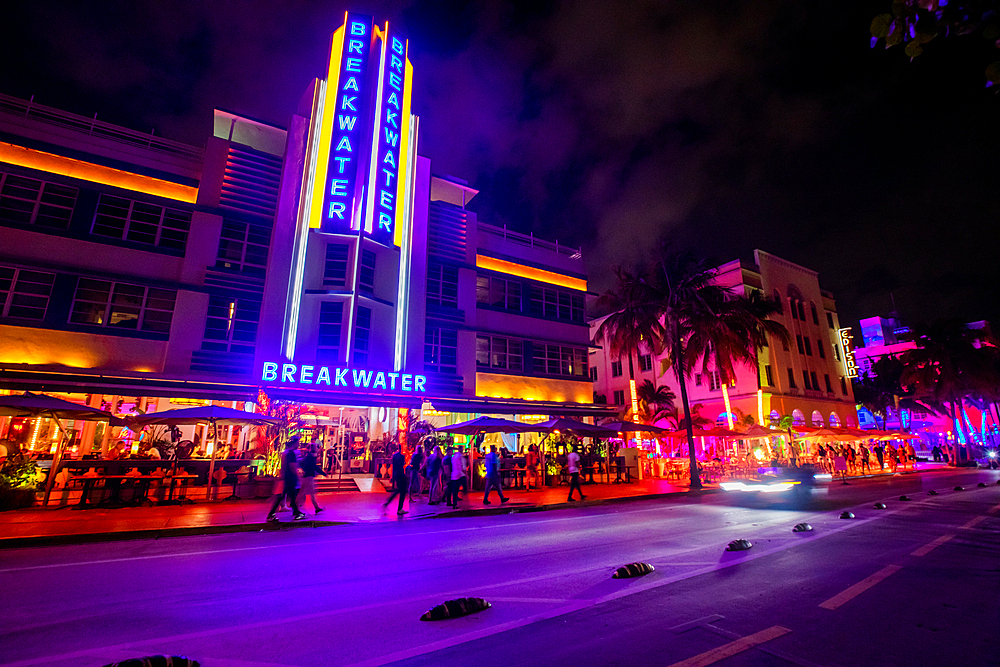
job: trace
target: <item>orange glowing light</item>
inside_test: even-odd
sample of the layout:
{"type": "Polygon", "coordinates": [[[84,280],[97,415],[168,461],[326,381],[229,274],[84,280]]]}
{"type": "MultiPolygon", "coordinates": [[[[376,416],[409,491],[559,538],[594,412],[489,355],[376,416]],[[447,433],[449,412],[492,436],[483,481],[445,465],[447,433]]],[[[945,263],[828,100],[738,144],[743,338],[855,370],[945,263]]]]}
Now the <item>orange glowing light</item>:
{"type": "Polygon", "coordinates": [[[477,267],[498,272],[581,291],[586,291],[587,287],[586,280],[573,277],[508,261],[477,254],[476,259],[477,267]]]}
{"type": "Polygon", "coordinates": [[[0,161],[14,165],[92,182],[193,204],[197,201],[198,188],[141,175],[19,146],[0,141],[0,161]]]}

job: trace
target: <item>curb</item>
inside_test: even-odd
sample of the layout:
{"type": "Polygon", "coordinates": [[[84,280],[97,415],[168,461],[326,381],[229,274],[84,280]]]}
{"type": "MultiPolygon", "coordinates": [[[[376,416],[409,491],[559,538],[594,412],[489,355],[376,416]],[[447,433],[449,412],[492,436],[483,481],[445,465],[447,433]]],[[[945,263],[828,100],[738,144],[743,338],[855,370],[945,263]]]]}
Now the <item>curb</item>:
{"type": "Polygon", "coordinates": [[[679,496],[713,494],[722,490],[717,488],[706,488],[696,491],[681,491],[589,500],[538,505],[504,506],[493,508],[471,509],[464,509],[413,518],[418,520],[439,519],[533,513],[584,507],[595,507],[644,500],[660,499],[679,496]]]}
{"type": "Polygon", "coordinates": [[[274,532],[308,527],[315,528],[352,525],[345,521],[314,521],[271,523],[236,524],[213,526],[200,526],[109,532],[0,538],[0,549],[70,545],[121,541],[157,539],[164,538],[254,532],[274,532]]]}

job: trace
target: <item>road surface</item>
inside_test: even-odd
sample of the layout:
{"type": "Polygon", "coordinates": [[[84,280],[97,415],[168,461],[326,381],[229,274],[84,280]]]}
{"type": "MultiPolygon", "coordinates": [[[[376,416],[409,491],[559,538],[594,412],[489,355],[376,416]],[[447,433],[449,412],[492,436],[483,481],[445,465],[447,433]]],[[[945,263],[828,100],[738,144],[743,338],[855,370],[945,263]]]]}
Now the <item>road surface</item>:
{"type": "Polygon", "coordinates": [[[0,618],[0,665],[101,665],[125,658],[162,653],[191,656],[207,667],[258,667],[332,665],[680,665],[1000,665],[1000,474],[990,471],[949,471],[828,485],[805,508],[749,501],[724,493],[527,514],[418,520],[324,528],[0,551],[0,584],[5,606],[0,618]],[[435,604],[459,596],[485,597],[493,606],[480,614],[441,622],[420,622],[420,615],[435,604]],[[613,569],[632,560],[652,563],[656,572],[637,579],[611,579],[613,569]],[[725,552],[729,540],[748,538],[754,546],[745,552],[725,552]],[[804,521],[814,526],[811,532],[793,534],[791,526],[804,521]],[[855,519],[838,518],[844,509],[855,512],[855,519]]]}

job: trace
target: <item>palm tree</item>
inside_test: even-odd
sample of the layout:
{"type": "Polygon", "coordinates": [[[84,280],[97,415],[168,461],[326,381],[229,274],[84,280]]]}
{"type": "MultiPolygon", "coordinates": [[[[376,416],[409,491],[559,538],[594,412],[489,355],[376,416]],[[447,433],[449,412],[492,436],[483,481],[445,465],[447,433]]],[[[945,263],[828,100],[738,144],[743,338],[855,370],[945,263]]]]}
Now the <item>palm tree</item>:
{"type": "MultiPolygon", "coordinates": [[[[916,348],[906,351],[901,358],[905,368],[901,376],[901,384],[913,386],[917,397],[925,404],[946,408],[955,425],[966,442],[971,444],[964,427],[964,398],[973,392],[977,375],[983,367],[984,353],[977,349],[976,343],[984,338],[984,333],[971,329],[959,320],[943,320],[929,326],[923,325],[914,328],[916,348]]],[[[955,446],[951,463],[956,466],[960,461],[960,448],[955,446]]]]}
{"type": "Polygon", "coordinates": [[[643,423],[652,424],[656,421],[670,415],[674,410],[674,401],[676,397],[673,391],[665,385],[655,385],[648,379],[637,387],[637,395],[640,414],[633,416],[643,423]]]}
{"type": "Polygon", "coordinates": [[[595,334],[595,343],[601,344],[606,342],[610,356],[619,358],[627,356],[631,391],[635,383],[633,354],[638,355],[644,349],[657,356],[663,349],[664,332],[657,311],[656,293],[641,274],[634,274],[618,266],[615,270],[617,287],[608,291],[600,298],[599,303],[610,308],[611,312],[600,325],[595,334]]]}

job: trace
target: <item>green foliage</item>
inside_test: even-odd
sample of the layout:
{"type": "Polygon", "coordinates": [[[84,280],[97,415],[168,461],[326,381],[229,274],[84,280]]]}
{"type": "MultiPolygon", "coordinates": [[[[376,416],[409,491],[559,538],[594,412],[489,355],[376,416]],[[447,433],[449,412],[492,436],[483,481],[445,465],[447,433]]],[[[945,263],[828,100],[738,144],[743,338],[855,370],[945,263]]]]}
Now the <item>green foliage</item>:
{"type": "MultiPolygon", "coordinates": [[[[870,26],[873,47],[881,40],[885,40],[885,49],[905,43],[904,52],[911,60],[924,53],[923,46],[937,37],[950,38],[980,33],[988,52],[1000,48],[1000,27],[994,1],[986,0],[974,0],[954,1],[943,3],[938,0],[895,0],[891,5],[891,13],[883,13],[874,17],[870,26]]],[[[1000,83],[1000,61],[994,61],[985,68],[986,86],[1000,83]]]]}
{"type": "Polygon", "coordinates": [[[9,489],[23,489],[34,488],[37,483],[37,467],[35,461],[22,453],[17,453],[7,457],[0,467],[0,486],[9,489]]]}

